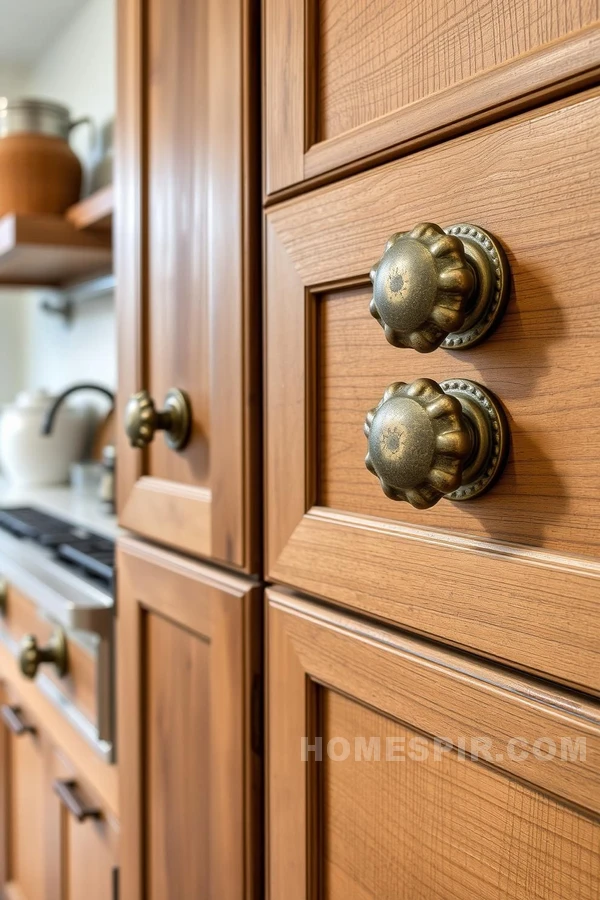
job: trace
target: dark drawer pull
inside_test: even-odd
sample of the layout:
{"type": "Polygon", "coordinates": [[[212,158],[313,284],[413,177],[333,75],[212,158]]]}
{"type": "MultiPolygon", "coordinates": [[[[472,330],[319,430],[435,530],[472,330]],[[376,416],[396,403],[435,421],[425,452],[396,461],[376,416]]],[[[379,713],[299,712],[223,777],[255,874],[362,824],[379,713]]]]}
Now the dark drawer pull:
{"type": "Polygon", "coordinates": [[[86,805],[77,795],[77,785],[75,781],[71,780],[56,780],[53,785],[53,789],[63,804],[80,823],[89,818],[97,819],[101,817],[101,810],[97,808],[86,805]]]}
{"type": "Polygon", "coordinates": [[[0,708],[0,712],[4,723],[15,736],[21,736],[25,734],[30,734],[34,735],[36,731],[35,727],[25,722],[22,717],[22,713],[20,707],[3,704],[0,708]]]}

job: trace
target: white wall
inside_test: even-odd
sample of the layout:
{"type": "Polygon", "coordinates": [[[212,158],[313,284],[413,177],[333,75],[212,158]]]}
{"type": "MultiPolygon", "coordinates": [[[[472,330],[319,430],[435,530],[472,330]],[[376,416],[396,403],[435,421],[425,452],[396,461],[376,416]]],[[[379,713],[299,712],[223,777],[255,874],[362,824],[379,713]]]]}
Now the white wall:
{"type": "Polygon", "coordinates": [[[26,88],[26,83],[28,75],[28,71],[25,67],[14,64],[3,64],[0,60],[0,96],[11,98],[15,98],[23,94],[26,88]]]}
{"type": "MultiPolygon", "coordinates": [[[[7,402],[19,389],[44,387],[57,391],[77,381],[94,380],[112,387],[116,386],[116,343],[114,305],[112,297],[85,302],[79,307],[71,325],[40,311],[39,306],[44,295],[37,292],[0,292],[0,402],[7,402]]],[[[87,0],[22,78],[22,94],[57,100],[69,106],[74,116],[90,115],[98,129],[113,118],[115,109],[115,0],[87,0]]],[[[87,126],[82,126],[73,137],[73,147],[88,166],[93,159],[87,126]]],[[[0,67],[0,96],[3,92],[2,71],[0,67]]],[[[99,404],[104,408],[105,404],[100,397],[99,404]]]]}

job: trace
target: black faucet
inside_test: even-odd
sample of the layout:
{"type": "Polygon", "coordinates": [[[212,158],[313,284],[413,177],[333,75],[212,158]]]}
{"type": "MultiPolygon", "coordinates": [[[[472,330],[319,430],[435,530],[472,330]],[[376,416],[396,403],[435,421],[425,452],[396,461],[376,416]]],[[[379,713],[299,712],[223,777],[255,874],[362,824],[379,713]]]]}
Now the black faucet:
{"type": "Polygon", "coordinates": [[[99,392],[106,396],[111,402],[111,412],[114,408],[115,402],[115,396],[113,391],[101,385],[93,383],[83,383],[72,386],[61,393],[47,410],[42,423],[41,434],[47,436],[52,433],[55,417],[61,405],[66,398],[73,393],[85,390],[90,392],[90,390],[99,392]]]}

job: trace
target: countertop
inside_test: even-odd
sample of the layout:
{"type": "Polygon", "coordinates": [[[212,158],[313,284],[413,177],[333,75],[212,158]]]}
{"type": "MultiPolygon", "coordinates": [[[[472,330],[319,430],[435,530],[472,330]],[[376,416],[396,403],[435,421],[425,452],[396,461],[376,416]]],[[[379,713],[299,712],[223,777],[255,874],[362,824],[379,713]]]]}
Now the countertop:
{"type": "Polygon", "coordinates": [[[17,506],[32,506],[114,540],[120,534],[116,516],[106,512],[106,508],[98,498],[95,492],[87,492],[73,489],[67,485],[25,488],[9,484],[5,479],[0,477],[0,507],[17,506]]]}

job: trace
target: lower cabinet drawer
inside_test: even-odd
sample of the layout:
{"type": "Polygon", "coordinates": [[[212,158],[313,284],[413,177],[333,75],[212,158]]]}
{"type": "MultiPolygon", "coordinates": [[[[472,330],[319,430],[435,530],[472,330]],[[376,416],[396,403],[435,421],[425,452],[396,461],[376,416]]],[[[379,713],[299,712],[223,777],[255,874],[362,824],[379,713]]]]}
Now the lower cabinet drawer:
{"type": "Polygon", "coordinates": [[[590,900],[597,897],[600,869],[600,707],[585,699],[368,622],[295,597],[291,592],[268,591],[268,756],[268,895],[271,900],[322,897],[332,900],[352,898],[453,900],[499,898],[506,900],[590,900]]]}
{"type": "Polygon", "coordinates": [[[118,853],[119,831],[118,823],[81,771],[56,746],[44,728],[44,723],[8,684],[1,686],[0,771],[0,889],[7,900],[118,900],[118,853]]]}
{"type": "Polygon", "coordinates": [[[121,539],[118,552],[118,750],[121,790],[122,854],[122,896],[128,900],[195,900],[212,897],[226,900],[262,899],[261,714],[262,685],[260,677],[262,588],[247,580],[128,539],[121,539]]]}

